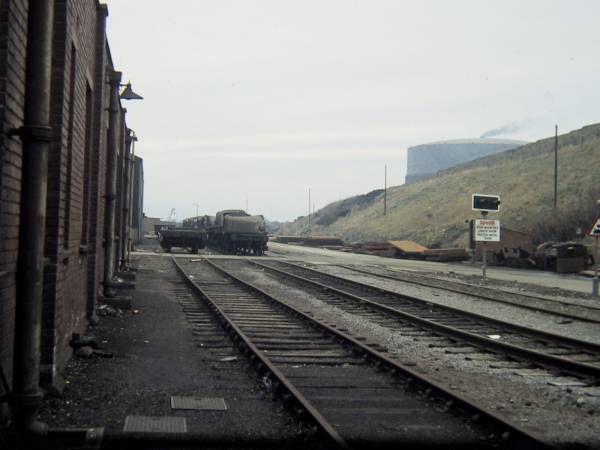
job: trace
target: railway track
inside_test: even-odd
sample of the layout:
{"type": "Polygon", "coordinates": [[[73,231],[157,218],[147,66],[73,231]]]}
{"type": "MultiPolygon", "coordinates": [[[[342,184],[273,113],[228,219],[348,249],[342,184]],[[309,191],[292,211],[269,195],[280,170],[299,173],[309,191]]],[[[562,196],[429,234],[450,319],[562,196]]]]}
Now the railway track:
{"type": "Polygon", "coordinates": [[[483,299],[517,306],[536,311],[544,312],[568,318],[587,322],[600,323],[600,308],[592,305],[586,305],[555,299],[539,297],[506,291],[487,287],[452,281],[417,274],[386,270],[388,273],[376,272],[362,268],[340,264],[336,266],[355,272],[381,278],[445,290],[483,299]]]}
{"type": "Polygon", "coordinates": [[[284,277],[297,283],[320,300],[394,330],[403,335],[413,336],[417,339],[429,341],[429,347],[455,348],[454,353],[465,353],[472,359],[482,360],[486,358],[503,367],[526,370],[531,368],[540,367],[547,369],[550,377],[561,377],[566,374],[576,377],[581,385],[596,386],[600,379],[600,345],[585,342],[512,324],[445,306],[433,304],[424,300],[375,287],[287,262],[275,261],[253,261],[252,264],[269,271],[277,276],[284,277]],[[498,355],[503,362],[498,363],[498,355]]]}
{"type": "Polygon", "coordinates": [[[547,448],[547,444],[538,436],[477,405],[471,401],[452,393],[450,389],[443,386],[339,331],[278,300],[255,286],[241,280],[222,266],[223,262],[208,261],[183,263],[173,259],[173,263],[189,285],[217,316],[244,354],[252,363],[264,382],[300,420],[311,425],[325,447],[335,446],[343,448],[398,447],[406,444],[410,448],[547,448]]]}

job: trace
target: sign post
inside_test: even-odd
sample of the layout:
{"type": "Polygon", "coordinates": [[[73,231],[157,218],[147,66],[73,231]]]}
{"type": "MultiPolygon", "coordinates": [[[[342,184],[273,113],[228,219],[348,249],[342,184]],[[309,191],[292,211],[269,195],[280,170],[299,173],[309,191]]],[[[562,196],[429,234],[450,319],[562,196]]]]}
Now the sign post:
{"type": "MultiPolygon", "coordinates": [[[[486,279],[487,263],[487,251],[486,240],[482,241],[483,256],[482,267],[482,278],[484,283],[486,282],[487,278],[486,279]]],[[[481,211],[481,215],[482,219],[480,220],[484,220],[487,215],[488,211],[481,211]]],[[[477,236],[478,232],[477,228],[477,222],[481,222],[476,220],[475,229],[476,240],[478,240],[477,236]]]]}
{"type": "Polygon", "coordinates": [[[600,230],[600,217],[597,217],[595,221],[590,228],[588,232],[588,236],[595,237],[595,268],[593,281],[592,288],[592,295],[599,296],[600,286],[599,274],[600,258],[599,248],[600,230]]]}
{"type": "Polygon", "coordinates": [[[482,267],[483,273],[483,280],[486,281],[487,257],[487,253],[486,242],[500,242],[500,220],[495,220],[485,219],[487,211],[482,211],[482,219],[475,219],[475,241],[482,242],[483,250],[483,263],[482,267]]]}
{"type": "Polygon", "coordinates": [[[488,212],[499,212],[500,196],[496,195],[472,194],[472,210],[480,211],[481,215],[481,219],[476,219],[474,226],[474,240],[477,242],[482,242],[482,274],[483,282],[486,282],[487,268],[487,253],[486,242],[500,242],[500,220],[486,220],[488,212]]]}
{"type": "Polygon", "coordinates": [[[596,262],[594,277],[593,282],[592,294],[595,296],[599,296],[599,282],[600,284],[599,275],[600,258],[599,245],[600,236],[596,235],[595,240],[595,252],[596,258],[595,262],[596,262]]]}

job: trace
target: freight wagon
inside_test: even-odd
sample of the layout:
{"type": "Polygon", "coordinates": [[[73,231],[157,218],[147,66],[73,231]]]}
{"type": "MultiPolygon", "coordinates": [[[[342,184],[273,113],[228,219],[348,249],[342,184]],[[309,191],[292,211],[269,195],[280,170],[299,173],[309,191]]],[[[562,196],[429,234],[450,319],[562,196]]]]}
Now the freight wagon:
{"type": "Polygon", "coordinates": [[[162,228],[158,234],[158,239],[161,246],[166,252],[171,252],[172,248],[176,247],[189,249],[191,253],[198,253],[198,250],[204,248],[206,244],[206,231],[203,229],[179,228],[162,228]]]}

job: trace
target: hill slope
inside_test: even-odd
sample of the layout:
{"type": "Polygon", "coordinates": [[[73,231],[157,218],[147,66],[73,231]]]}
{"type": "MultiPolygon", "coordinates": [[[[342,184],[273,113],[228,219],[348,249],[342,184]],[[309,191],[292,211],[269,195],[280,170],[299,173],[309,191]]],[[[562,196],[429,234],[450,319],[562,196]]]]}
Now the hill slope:
{"type": "MultiPolygon", "coordinates": [[[[310,235],[323,234],[341,237],[351,242],[371,240],[402,239],[414,240],[429,247],[448,246],[465,246],[467,237],[465,220],[476,217],[470,206],[472,193],[496,194],[501,196],[501,213],[491,215],[501,220],[503,225],[520,231],[537,232],[552,220],[554,153],[554,138],[551,137],[511,150],[462,164],[439,172],[433,177],[417,183],[388,188],[387,215],[383,216],[383,191],[379,190],[332,203],[316,212],[311,221],[310,235]]],[[[576,224],[584,227],[594,212],[596,198],[600,198],[600,124],[594,124],[561,136],[558,140],[559,152],[558,202],[559,218],[555,221],[568,222],[568,229],[573,232],[576,224]]],[[[281,234],[299,235],[308,234],[307,217],[302,217],[279,230],[281,234]]]]}

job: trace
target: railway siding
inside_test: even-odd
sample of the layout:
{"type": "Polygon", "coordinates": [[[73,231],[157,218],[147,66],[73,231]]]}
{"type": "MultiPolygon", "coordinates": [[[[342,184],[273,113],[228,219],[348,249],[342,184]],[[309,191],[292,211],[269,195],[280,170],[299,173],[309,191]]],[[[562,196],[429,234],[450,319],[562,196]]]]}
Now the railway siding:
{"type": "MultiPolygon", "coordinates": [[[[567,376],[557,377],[544,368],[522,369],[511,367],[509,363],[495,363],[504,359],[500,354],[495,362],[491,353],[480,355],[472,351],[464,353],[447,352],[448,348],[441,345],[431,346],[433,342],[419,336],[401,335],[392,329],[378,325],[371,319],[345,311],[341,308],[322,301],[302,287],[246,262],[229,259],[222,263],[237,276],[327,324],[384,353],[401,364],[446,386],[453,392],[482,404],[488,409],[527,428],[543,434],[552,442],[568,445],[575,443],[595,449],[599,430],[597,417],[600,412],[600,391],[598,387],[586,387],[576,378],[567,376]],[[554,425],[561,423],[560,428],[554,425]]],[[[258,261],[267,261],[261,257],[258,261]]]]}
{"type": "MultiPolygon", "coordinates": [[[[600,346],[515,325],[447,307],[432,304],[421,300],[307,268],[284,262],[252,262],[258,266],[289,278],[299,283],[312,287],[312,292],[327,291],[319,294],[329,302],[337,306],[348,307],[355,311],[366,308],[372,317],[377,317],[387,326],[398,328],[399,332],[415,332],[414,327],[428,329],[433,339],[453,338],[460,342],[475,346],[473,349],[463,348],[463,352],[477,352],[477,348],[489,352],[498,353],[526,362],[534,362],[538,365],[555,370],[555,375],[559,377],[563,371],[585,379],[588,386],[594,386],[600,376],[600,346]],[[351,304],[345,303],[348,299],[352,300],[351,304]],[[411,322],[407,330],[407,322],[411,322]]],[[[424,333],[417,328],[416,332],[424,333]]]]}
{"type": "MultiPolygon", "coordinates": [[[[205,284],[198,277],[206,263],[194,263],[181,270],[193,270],[189,277],[206,298],[212,297],[221,314],[232,314],[228,326],[236,328],[243,341],[252,343],[280,372],[300,381],[302,394],[308,396],[310,405],[318,404],[318,409],[335,428],[339,427],[344,440],[355,444],[378,435],[381,442],[402,442],[406,439],[413,443],[463,443],[470,442],[478,447],[490,445],[492,435],[512,439],[524,434],[516,427],[510,432],[493,433],[485,432],[477,437],[477,427],[470,423],[470,416],[458,418],[446,413],[465,409],[473,411],[475,406],[445,390],[441,387],[384,356],[377,353],[353,339],[323,324],[315,325],[313,318],[294,310],[295,319],[289,318],[291,308],[277,301],[261,290],[238,280],[230,287],[212,279],[205,284]],[[364,427],[358,412],[363,410],[372,417],[371,423],[384,424],[380,428],[364,427]],[[309,343],[316,339],[315,328],[320,336],[317,347],[310,343],[308,350],[295,347],[293,341],[309,343]],[[378,385],[364,384],[364,377],[388,380],[385,389],[378,385]],[[396,375],[376,372],[370,365],[394,368],[396,375]],[[390,401],[390,393],[403,398],[402,407],[390,401]],[[352,384],[344,384],[341,397],[339,391],[342,386],[331,386],[341,380],[352,380],[352,384]],[[421,396],[429,407],[412,403],[421,396]],[[261,344],[256,346],[253,339],[258,339],[261,344]],[[389,384],[390,376],[396,383],[389,384]],[[410,387],[403,390],[403,383],[410,387]],[[367,396],[362,395],[367,391],[371,393],[367,396]],[[349,344],[353,349],[346,349],[349,344]]],[[[479,412],[485,417],[480,425],[490,420],[505,427],[512,428],[490,412],[479,412]]],[[[283,383],[279,380],[272,383],[283,383]]]]}
{"type": "Polygon", "coordinates": [[[545,312],[568,318],[594,323],[600,323],[600,306],[594,304],[569,301],[529,295],[460,282],[445,280],[435,277],[421,275],[405,272],[385,270],[377,272],[374,270],[345,265],[337,266],[356,272],[382,278],[425,286],[468,295],[474,297],[514,305],[535,311],[545,312]]]}
{"type": "MultiPolygon", "coordinates": [[[[579,340],[600,344],[600,328],[597,323],[568,318],[557,314],[525,308],[518,306],[449,291],[443,289],[424,286],[380,277],[342,268],[335,264],[309,264],[308,267],[315,267],[324,272],[395,292],[416,297],[435,305],[447,306],[531,328],[542,330],[579,340]]],[[[531,285],[522,285],[516,282],[511,284],[513,289],[522,288],[531,293],[542,293],[551,291],[547,288],[531,285]]],[[[584,305],[588,303],[586,298],[581,299],[565,297],[561,295],[558,299],[569,301],[575,301],[584,305]]],[[[380,269],[370,265],[365,265],[361,267],[368,271],[380,269]]],[[[489,282],[495,287],[503,284],[489,282]]]]}

